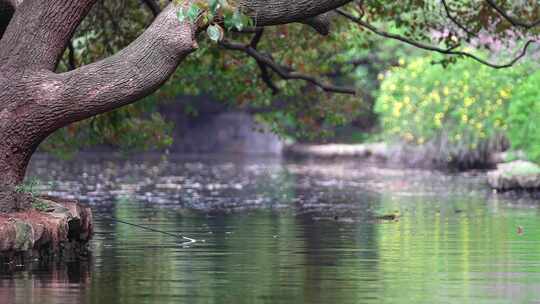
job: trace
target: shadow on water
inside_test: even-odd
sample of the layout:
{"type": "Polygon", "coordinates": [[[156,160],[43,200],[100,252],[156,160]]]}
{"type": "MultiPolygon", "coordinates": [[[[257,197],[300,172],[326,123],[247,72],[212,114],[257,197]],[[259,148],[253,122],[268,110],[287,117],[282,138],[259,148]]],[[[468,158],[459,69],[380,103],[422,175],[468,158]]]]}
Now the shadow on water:
{"type": "Polygon", "coordinates": [[[73,196],[91,205],[95,212],[97,234],[91,244],[93,253],[90,260],[78,263],[25,265],[23,270],[0,273],[0,298],[12,303],[352,303],[441,303],[481,302],[520,303],[540,301],[540,215],[537,202],[531,199],[511,200],[498,197],[485,190],[483,176],[448,175],[428,171],[381,168],[371,164],[348,162],[289,162],[274,158],[188,157],[122,159],[92,155],[70,162],[59,162],[41,155],[34,160],[30,173],[43,181],[42,191],[61,196],[73,196]],[[198,241],[186,248],[175,238],[113,221],[110,216],[156,229],[186,235],[198,241]],[[374,216],[388,213],[400,214],[398,221],[379,221],[374,216]]]}

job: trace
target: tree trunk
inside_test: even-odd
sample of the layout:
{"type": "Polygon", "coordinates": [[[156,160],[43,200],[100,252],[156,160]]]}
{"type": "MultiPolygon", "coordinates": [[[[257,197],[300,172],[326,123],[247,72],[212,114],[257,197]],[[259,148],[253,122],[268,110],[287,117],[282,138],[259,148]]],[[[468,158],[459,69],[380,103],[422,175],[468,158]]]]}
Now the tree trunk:
{"type": "MultiPolygon", "coordinates": [[[[128,46],[113,56],[62,74],[57,74],[53,72],[73,33],[96,0],[0,0],[0,171],[0,213],[26,207],[21,201],[27,198],[15,191],[16,186],[22,183],[30,158],[41,142],[55,131],[71,123],[110,111],[133,102],[153,92],[166,81],[185,57],[196,49],[195,33],[199,30],[187,22],[180,23],[176,16],[177,6],[170,4],[158,15],[150,27],[138,38],[128,46]]],[[[253,14],[258,26],[304,21],[350,2],[350,0],[300,0],[295,2],[282,0],[255,0],[242,2],[248,12],[253,14]]]]}

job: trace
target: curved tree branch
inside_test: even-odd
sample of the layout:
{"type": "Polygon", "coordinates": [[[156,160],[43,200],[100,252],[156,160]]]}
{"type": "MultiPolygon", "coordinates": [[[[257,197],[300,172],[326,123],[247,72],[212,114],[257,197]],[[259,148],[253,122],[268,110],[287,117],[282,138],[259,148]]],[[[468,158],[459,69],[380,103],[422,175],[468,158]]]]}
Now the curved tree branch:
{"type": "Polygon", "coordinates": [[[330,32],[330,25],[331,13],[326,13],[313,17],[309,18],[301,22],[303,23],[310,26],[314,29],[320,34],[324,36],[328,35],[330,32]]]}
{"type": "MultiPolygon", "coordinates": [[[[257,63],[261,72],[261,78],[267,85],[272,91],[272,92],[275,96],[279,91],[279,88],[276,86],[271,77],[265,64],[259,60],[256,60],[257,63]]],[[[250,47],[254,49],[257,49],[257,47],[264,33],[264,28],[257,28],[255,34],[252,39],[250,43],[250,47]]]]}
{"type": "MultiPolygon", "coordinates": [[[[201,30],[187,23],[180,23],[176,15],[176,6],[170,3],[144,33],[127,47],[111,57],[59,75],[53,72],[60,57],[64,52],[75,30],[97,0],[24,0],[16,10],[0,42],[0,143],[0,170],[3,174],[0,184],[13,185],[22,182],[30,157],[44,138],[56,130],[70,123],[101,114],[131,103],[151,93],[167,80],[182,60],[197,47],[193,35],[201,30]]],[[[298,22],[320,15],[349,2],[349,0],[242,0],[243,9],[261,26],[298,22]]],[[[271,60],[263,56],[260,60],[280,75],[288,78],[301,79],[317,83],[316,79],[286,70],[273,64],[271,60]]]]}
{"type": "MultiPolygon", "coordinates": [[[[59,88],[53,92],[54,99],[47,106],[53,108],[51,115],[61,118],[63,125],[109,111],[137,100],[151,93],[167,80],[183,59],[197,47],[192,26],[186,22],[180,23],[177,18],[175,5],[170,4],[155,20],[149,28],[138,38],[127,47],[113,56],[62,74],[51,75],[50,86],[57,83],[59,88]]],[[[58,128],[60,124],[56,123],[52,128],[58,128]]]]}
{"type": "MultiPolygon", "coordinates": [[[[357,91],[353,88],[343,87],[325,83],[315,77],[293,71],[289,67],[284,67],[278,64],[269,57],[261,53],[249,44],[246,45],[225,40],[223,40],[219,44],[227,49],[245,52],[246,54],[255,59],[260,67],[269,68],[285,80],[303,80],[312,84],[320,88],[326,92],[331,92],[349,94],[355,95],[357,91]]],[[[277,88],[271,81],[265,79],[265,81],[275,93],[277,88]]],[[[263,77],[265,72],[263,71],[263,77]]],[[[269,77],[268,75],[264,77],[269,77]]]]}
{"type": "Polygon", "coordinates": [[[75,1],[57,0],[26,0],[20,4],[0,41],[0,65],[4,66],[21,67],[28,69],[42,69],[53,70],[56,66],[75,30],[92,6],[96,0],[79,0],[75,1]]]}
{"type": "Polygon", "coordinates": [[[257,26],[266,26],[299,22],[324,14],[353,1],[351,0],[298,0],[294,1],[286,0],[240,0],[239,6],[250,16],[254,19],[257,26]]]}
{"type": "Polygon", "coordinates": [[[505,64],[495,64],[490,62],[470,53],[462,51],[454,51],[459,45],[454,46],[446,49],[435,46],[422,43],[400,35],[390,33],[379,29],[369,23],[364,21],[360,18],[353,15],[341,9],[336,9],[337,13],[378,35],[387,38],[394,39],[421,49],[440,53],[446,55],[466,57],[470,58],[478,62],[496,69],[508,68],[515,64],[527,54],[528,49],[532,44],[538,42],[535,40],[531,40],[527,41],[518,55],[505,64]]]}
{"type": "Polygon", "coordinates": [[[451,13],[450,8],[446,0],[441,0],[442,3],[446,14],[449,19],[459,28],[464,32],[471,37],[477,36],[476,35],[476,34],[469,30],[467,27],[457,20],[457,18],[451,13]]]}
{"type": "Polygon", "coordinates": [[[490,7],[492,8],[499,14],[507,21],[514,26],[529,29],[536,27],[540,25],[540,20],[538,20],[531,22],[526,22],[514,17],[510,15],[501,7],[494,2],[496,1],[490,0],[486,0],[490,7]]]}

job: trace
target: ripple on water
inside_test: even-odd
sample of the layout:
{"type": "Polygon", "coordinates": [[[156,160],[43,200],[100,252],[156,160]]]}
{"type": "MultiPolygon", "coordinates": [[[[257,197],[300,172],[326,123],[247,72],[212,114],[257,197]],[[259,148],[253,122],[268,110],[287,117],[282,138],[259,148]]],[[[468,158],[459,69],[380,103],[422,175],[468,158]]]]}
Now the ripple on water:
{"type": "Polygon", "coordinates": [[[494,196],[484,189],[482,176],[449,175],[421,170],[402,170],[352,162],[325,163],[318,161],[292,162],[269,158],[242,159],[226,157],[120,159],[98,155],[66,163],[38,155],[29,171],[44,181],[39,189],[53,195],[75,197],[91,205],[95,212],[97,234],[92,243],[93,255],[90,260],[76,263],[26,265],[26,271],[0,273],[0,298],[9,303],[286,303],[497,303],[525,303],[539,301],[540,275],[540,223],[535,200],[510,200],[494,196]],[[115,222],[109,216],[156,229],[185,235],[199,241],[186,249],[176,238],[115,222]],[[398,221],[375,220],[376,215],[399,214],[398,221]]]}

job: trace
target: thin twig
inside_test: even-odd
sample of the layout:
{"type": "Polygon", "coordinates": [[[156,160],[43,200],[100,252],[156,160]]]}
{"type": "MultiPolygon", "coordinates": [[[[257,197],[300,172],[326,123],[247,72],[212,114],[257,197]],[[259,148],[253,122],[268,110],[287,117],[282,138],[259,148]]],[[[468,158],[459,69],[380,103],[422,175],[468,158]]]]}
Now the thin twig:
{"type": "Polygon", "coordinates": [[[453,23],[470,36],[476,36],[476,34],[471,31],[456,19],[452,14],[450,10],[449,6],[446,1],[447,0],[441,0],[445,11],[447,16],[453,23]]]}

